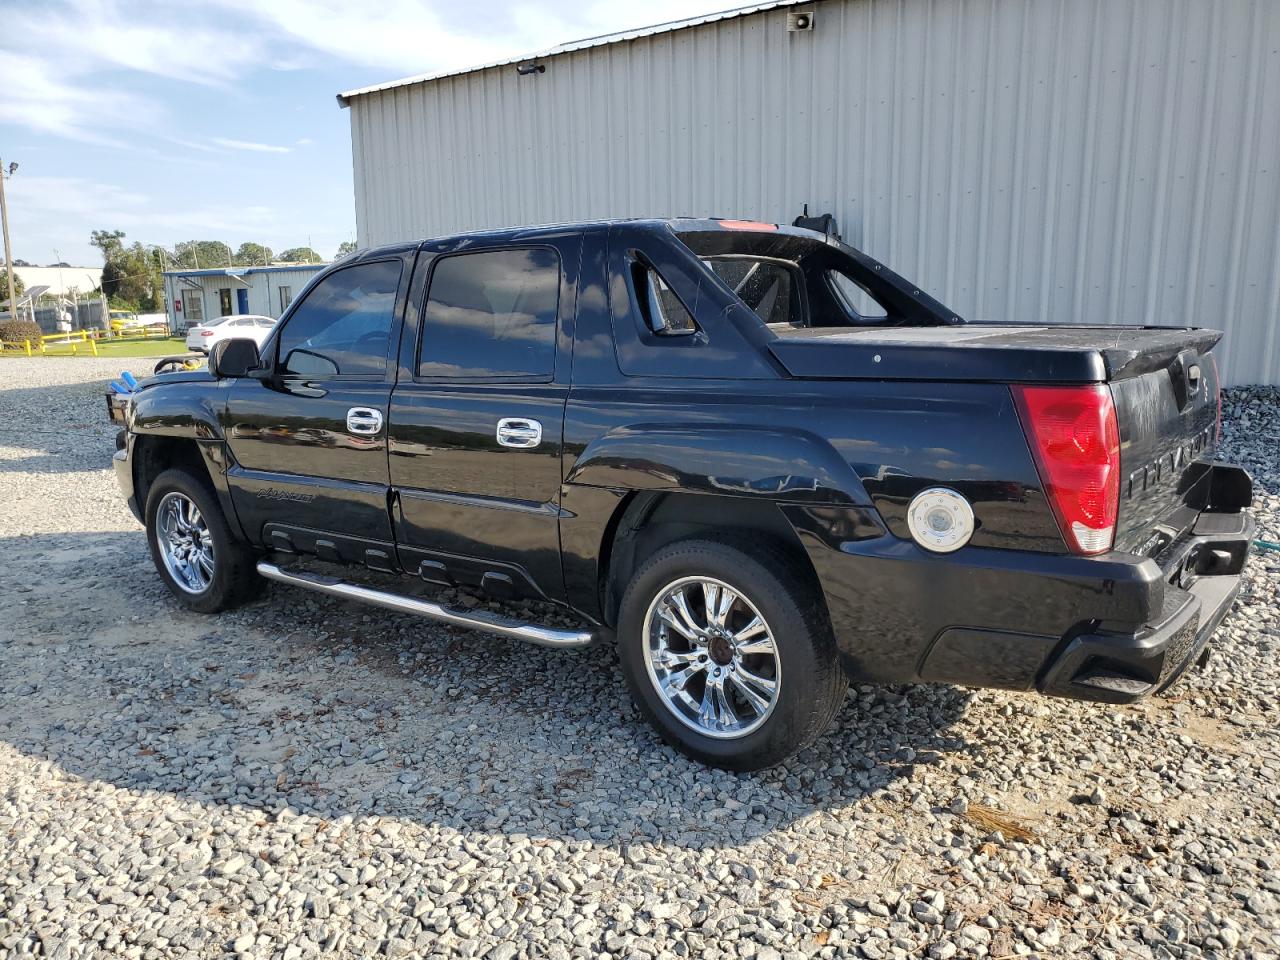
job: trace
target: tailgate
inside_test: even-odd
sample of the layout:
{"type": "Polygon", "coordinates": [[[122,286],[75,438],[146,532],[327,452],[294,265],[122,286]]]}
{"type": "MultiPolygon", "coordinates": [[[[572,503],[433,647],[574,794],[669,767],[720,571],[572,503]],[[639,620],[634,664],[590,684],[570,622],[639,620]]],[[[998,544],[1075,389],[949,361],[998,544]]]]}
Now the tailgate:
{"type": "Polygon", "coordinates": [[[1189,529],[1208,500],[1209,466],[1216,448],[1219,412],[1218,371],[1207,346],[1195,345],[1182,350],[1155,368],[1111,383],[1120,432],[1121,486],[1115,549],[1151,556],[1189,529]]]}

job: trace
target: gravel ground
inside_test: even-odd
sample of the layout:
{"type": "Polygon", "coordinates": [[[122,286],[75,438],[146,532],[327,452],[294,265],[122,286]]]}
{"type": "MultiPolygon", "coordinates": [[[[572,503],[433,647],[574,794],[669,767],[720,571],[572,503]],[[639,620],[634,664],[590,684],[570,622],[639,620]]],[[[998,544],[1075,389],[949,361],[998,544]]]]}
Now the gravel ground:
{"type": "MultiPolygon", "coordinates": [[[[1210,667],[1187,678],[1172,697],[1121,709],[950,687],[856,687],[830,735],[782,768],[747,776],[701,769],[660,744],[630,707],[611,651],[552,652],[279,588],[238,613],[205,618],[178,609],[151,568],[142,533],[116,494],[101,391],[119,362],[39,359],[0,361],[0,956],[176,957],[451,956],[500,958],[915,956],[1276,957],[1280,952],[1280,744],[1276,553],[1256,555],[1238,610],[1220,634],[1210,667]]],[[[1280,540],[1280,393],[1254,389],[1228,397],[1225,456],[1248,464],[1258,482],[1261,537],[1280,540]]]]}

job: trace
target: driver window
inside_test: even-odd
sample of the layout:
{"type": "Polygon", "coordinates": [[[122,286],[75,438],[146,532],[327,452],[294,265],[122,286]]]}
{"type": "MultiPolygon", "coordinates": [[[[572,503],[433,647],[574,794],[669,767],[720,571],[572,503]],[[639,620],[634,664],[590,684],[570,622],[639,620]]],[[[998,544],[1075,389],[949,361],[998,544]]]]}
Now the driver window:
{"type": "Polygon", "coordinates": [[[401,260],[391,260],[358,264],[332,272],[312,288],[290,317],[279,338],[280,363],[283,373],[307,376],[384,376],[386,368],[389,336],[401,271],[401,260]]]}

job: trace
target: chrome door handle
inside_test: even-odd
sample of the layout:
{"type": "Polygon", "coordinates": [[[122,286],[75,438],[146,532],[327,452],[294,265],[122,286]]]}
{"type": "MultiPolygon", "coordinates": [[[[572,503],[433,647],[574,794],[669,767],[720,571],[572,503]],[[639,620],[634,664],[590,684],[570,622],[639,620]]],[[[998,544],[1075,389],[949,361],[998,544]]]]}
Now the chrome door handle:
{"type": "Polygon", "coordinates": [[[348,410],[346,417],[346,426],[350,433],[368,436],[376,435],[381,431],[383,424],[383,415],[378,409],[363,407],[353,407],[348,410]]]}
{"type": "Polygon", "coordinates": [[[499,445],[514,448],[534,448],[540,444],[542,437],[542,426],[539,421],[525,418],[503,418],[498,421],[496,432],[496,438],[499,445]]]}

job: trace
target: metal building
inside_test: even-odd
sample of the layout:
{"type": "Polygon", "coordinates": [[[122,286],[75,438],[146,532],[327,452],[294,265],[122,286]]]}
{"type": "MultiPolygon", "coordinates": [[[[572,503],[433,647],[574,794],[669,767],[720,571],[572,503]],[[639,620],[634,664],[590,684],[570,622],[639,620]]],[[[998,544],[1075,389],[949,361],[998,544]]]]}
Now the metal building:
{"type": "Polygon", "coordinates": [[[458,72],[410,78],[339,95],[351,114],[358,237],[362,245],[504,225],[614,216],[714,215],[790,222],[807,203],[811,213],[833,213],[845,238],[914,280],[965,317],[1032,322],[1141,322],[1221,327],[1228,333],[1217,353],[1227,382],[1280,384],[1280,3],[1274,0],[815,0],[775,3],[573,43],[533,56],[458,72]]]}
{"type": "Polygon", "coordinates": [[[171,271],[164,272],[164,285],[171,329],[184,330],[189,326],[222,316],[250,314],[263,316],[278,317],[316,273],[329,264],[290,264],[286,265],[171,271]]]}

